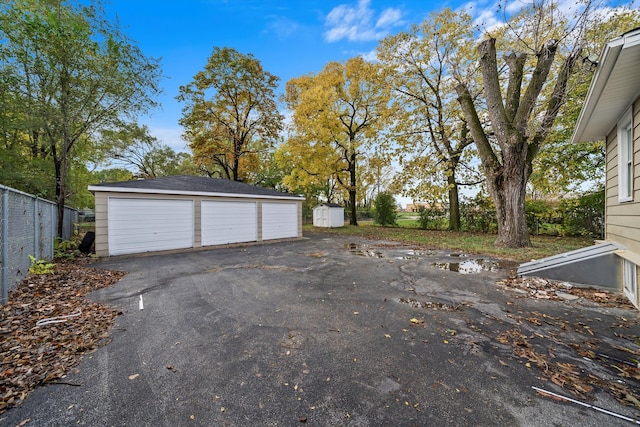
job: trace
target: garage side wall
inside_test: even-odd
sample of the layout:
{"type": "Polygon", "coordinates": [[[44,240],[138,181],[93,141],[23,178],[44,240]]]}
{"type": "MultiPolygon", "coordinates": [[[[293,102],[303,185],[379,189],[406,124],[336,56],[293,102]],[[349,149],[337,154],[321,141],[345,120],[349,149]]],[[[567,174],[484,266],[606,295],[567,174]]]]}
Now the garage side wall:
{"type": "Polygon", "coordinates": [[[109,255],[108,248],[108,193],[100,192],[95,192],[95,247],[96,255],[100,257],[107,256],[109,255]]]}

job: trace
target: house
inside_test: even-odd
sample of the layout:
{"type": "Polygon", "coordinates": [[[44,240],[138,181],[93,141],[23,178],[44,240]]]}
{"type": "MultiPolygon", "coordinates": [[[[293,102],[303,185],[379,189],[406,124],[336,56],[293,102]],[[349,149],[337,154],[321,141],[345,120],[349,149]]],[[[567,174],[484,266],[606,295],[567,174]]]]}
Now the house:
{"type": "Polygon", "coordinates": [[[405,208],[406,212],[414,212],[412,213],[418,212],[422,209],[432,209],[443,210],[444,206],[440,203],[436,203],[432,205],[430,203],[424,202],[416,202],[412,204],[407,204],[405,208]]]}
{"type": "Polygon", "coordinates": [[[344,209],[341,205],[330,203],[322,203],[313,208],[313,225],[317,227],[326,227],[331,228],[344,226],[344,209]]]}
{"type": "Polygon", "coordinates": [[[97,256],[106,256],[252,242],[302,238],[302,196],[284,193],[229,180],[190,176],[166,177],[90,185],[89,190],[95,194],[95,247],[97,256]]]}
{"type": "Polygon", "coordinates": [[[535,272],[535,265],[521,265],[518,273],[548,277],[545,273],[558,274],[563,270],[565,275],[571,271],[582,270],[576,283],[588,283],[598,275],[600,283],[595,284],[623,291],[635,306],[640,308],[640,301],[637,284],[640,261],[640,79],[638,75],[640,68],[640,27],[608,42],[599,59],[596,70],[577,122],[571,142],[576,143],[598,140],[606,140],[605,241],[598,245],[554,257],[529,264],[556,264],[557,268],[543,268],[535,272]],[[574,262],[569,265],[570,258],[578,261],[574,262]]]}

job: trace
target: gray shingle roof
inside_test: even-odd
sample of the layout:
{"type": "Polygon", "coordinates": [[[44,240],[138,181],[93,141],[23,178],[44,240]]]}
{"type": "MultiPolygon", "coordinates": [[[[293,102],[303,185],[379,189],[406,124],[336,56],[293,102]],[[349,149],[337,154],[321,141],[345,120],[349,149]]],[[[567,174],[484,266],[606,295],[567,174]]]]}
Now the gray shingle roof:
{"type": "Polygon", "coordinates": [[[170,191],[193,193],[219,193],[279,197],[297,197],[302,199],[302,196],[277,191],[230,180],[186,175],[147,179],[95,184],[89,187],[90,190],[99,191],[108,191],[112,189],[123,188],[141,190],[160,190],[165,192],[170,191]]]}

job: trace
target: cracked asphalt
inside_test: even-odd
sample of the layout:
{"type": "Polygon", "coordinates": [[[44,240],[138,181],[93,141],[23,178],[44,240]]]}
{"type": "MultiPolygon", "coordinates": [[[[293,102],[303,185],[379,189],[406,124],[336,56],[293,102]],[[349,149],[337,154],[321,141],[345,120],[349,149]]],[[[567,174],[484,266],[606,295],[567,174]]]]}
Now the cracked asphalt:
{"type": "Polygon", "coordinates": [[[640,415],[635,407],[622,405],[607,389],[595,387],[583,396],[572,394],[568,383],[564,388],[548,378],[552,361],[574,365],[585,379],[592,372],[637,393],[640,387],[636,378],[623,377],[575,349],[587,348],[632,361],[624,351],[639,352],[640,318],[636,310],[602,307],[584,300],[554,301],[527,298],[497,285],[516,265],[495,259],[327,234],[309,234],[299,241],[156,255],[111,258],[96,262],[95,267],[129,272],[118,284],[92,294],[92,299],[121,308],[110,343],[87,356],[65,379],[69,384],[48,385],[35,390],[23,403],[0,416],[1,425],[70,426],[298,426],[432,426],[625,426],[640,415]],[[535,393],[534,386],[576,399],[621,415],[617,417],[535,393]],[[534,356],[544,353],[547,357],[537,363],[534,356]],[[513,337],[526,337],[526,345],[513,337]]]}

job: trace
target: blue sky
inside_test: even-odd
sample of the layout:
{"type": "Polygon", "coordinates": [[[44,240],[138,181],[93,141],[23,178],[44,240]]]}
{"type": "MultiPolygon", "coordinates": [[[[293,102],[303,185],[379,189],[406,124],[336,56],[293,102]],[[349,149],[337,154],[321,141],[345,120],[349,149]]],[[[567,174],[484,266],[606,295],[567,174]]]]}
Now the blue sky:
{"type": "MultiPolygon", "coordinates": [[[[163,71],[167,77],[163,82],[164,94],[158,99],[163,107],[140,119],[141,123],[148,125],[152,134],[162,142],[179,151],[185,150],[186,143],[179,138],[182,130],[178,123],[181,116],[181,106],[175,99],[180,86],[189,83],[194,75],[204,67],[214,47],[232,47],[245,54],[253,54],[269,72],[280,77],[281,89],[289,79],[309,73],[318,73],[329,61],[342,61],[358,55],[371,56],[381,38],[408,28],[411,24],[421,22],[433,10],[448,6],[453,8],[474,6],[457,0],[439,2],[424,0],[391,1],[387,0],[171,0],[107,0],[105,7],[108,15],[119,19],[123,31],[134,40],[147,56],[160,57],[163,71]]],[[[482,17],[482,8],[477,7],[470,9],[475,16],[482,17]]],[[[490,13],[479,19],[491,19],[490,13]]]]}

